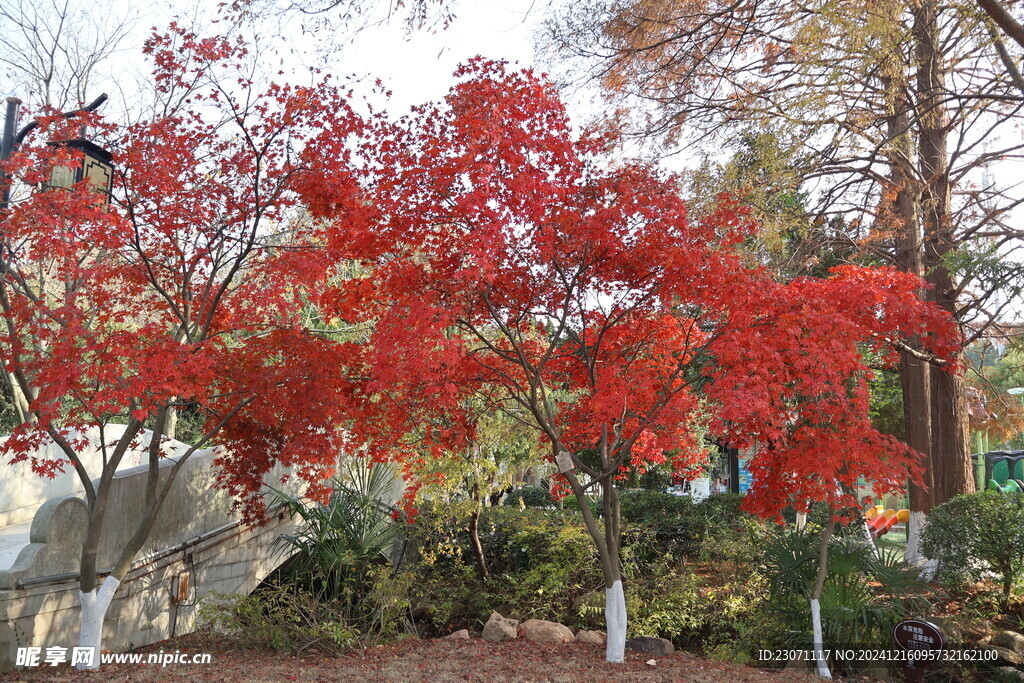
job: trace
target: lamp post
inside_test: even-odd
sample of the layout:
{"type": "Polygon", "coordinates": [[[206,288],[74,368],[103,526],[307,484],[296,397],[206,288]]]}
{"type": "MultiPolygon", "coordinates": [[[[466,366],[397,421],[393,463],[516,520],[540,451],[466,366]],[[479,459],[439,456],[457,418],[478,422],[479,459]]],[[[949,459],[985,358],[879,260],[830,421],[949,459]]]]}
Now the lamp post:
{"type": "MultiPolygon", "coordinates": [[[[65,145],[83,150],[83,162],[77,169],[57,168],[52,176],[50,186],[68,186],[87,177],[104,191],[108,202],[113,178],[113,170],[110,153],[94,144],[84,140],[50,143],[65,145]]],[[[6,109],[0,148],[0,162],[7,161],[27,135],[40,124],[37,118],[15,134],[21,101],[14,96],[6,98],[6,109]]],[[[4,380],[12,396],[20,422],[34,421],[34,417],[29,412],[29,397],[24,396],[19,384],[8,371],[0,368],[4,380]]],[[[9,206],[12,177],[5,171],[0,173],[0,212],[4,212],[9,206]]],[[[84,108],[63,114],[63,118],[70,119],[95,110],[107,100],[105,93],[84,108]]],[[[6,277],[7,267],[5,252],[0,252],[0,275],[6,277]]]]}
{"type": "MultiPolygon", "coordinates": [[[[83,163],[75,168],[57,167],[51,177],[50,187],[70,187],[73,183],[88,179],[105,193],[108,201],[112,187],[113,169],[109,152],[85,139],[49,143],[73,148],[83,151],[83,163]]],[[[0,144],[0,161],[7,161],[27,135],[40,124],[38,119],[32,121],[15,135],[19,110],[22,101],[15,97],[8,97],[2,140],[0,144]]],[[[85,107],[60,115],[66,119],[74,118],[95,110],[109,98],[106,92],[85,107]]],[[[2,191],[0,198],[0,210],[8,208],[11,178],[6,172],[0,175],[2,191]]]]}

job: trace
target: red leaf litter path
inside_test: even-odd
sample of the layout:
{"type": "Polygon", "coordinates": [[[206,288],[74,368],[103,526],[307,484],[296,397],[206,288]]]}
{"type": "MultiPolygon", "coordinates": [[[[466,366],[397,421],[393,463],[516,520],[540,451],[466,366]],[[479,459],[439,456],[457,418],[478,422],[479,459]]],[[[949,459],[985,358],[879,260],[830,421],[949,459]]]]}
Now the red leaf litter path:
{"type": "Polygon", "coordinates": [[[521,641],[494,643],[478,639],[455,641],[410,639],[344,656],[326,657],[313,654],[294,656],[279,653],[225,649],[206,638],[188,637],[140,648],[139,653],[180,652],[210,652],[213,662],[203,665],[118,664],[105,666],[98,672],[77,672],[66,667],[25,669],[0,675],[2,681],[208,681],[408,681],[412,682],[461,681],[571,682],[584,681],[670,681],[747,682],[817,681],[810,673],[759,669],[705,659],[684,652],[654,659],[653,665],[647,663],[652,656],[627,653],[626,663],[615,665],[604,662],[604,647],[584,644],[544,645],[521,641]]]}

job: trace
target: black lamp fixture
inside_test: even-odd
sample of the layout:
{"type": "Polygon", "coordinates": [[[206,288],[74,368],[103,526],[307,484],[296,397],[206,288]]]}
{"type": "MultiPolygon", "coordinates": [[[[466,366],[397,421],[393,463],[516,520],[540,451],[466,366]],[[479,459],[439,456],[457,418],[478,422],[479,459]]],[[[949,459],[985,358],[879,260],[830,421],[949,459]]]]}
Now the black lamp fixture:
{"type": "Polygon", "coordinates": [[[112,153],[87,140],[79,139],[66,141],[50,142],[52,146],[68,148],[82,152],[83,157],[81,162],[72,167],[64,166],[58,166],[53,169],[48,186],[58,188],[70,188],[73,184],[86,180],[90,181],[97,191],[103,192],[108,203],[113,183],[113,174],[112,153]]]}
{"type": "MultiPolygon", "coordinates": [[[[100,191],[104,192],[104,201],[109,204],[113,181],[112,153],[85,139],[74,140],[51,142],[50,145],[61,146],[81,151],[83,155],[82,163],[72,167],[61,166],[53,169],[48,186],[69,188],[75,183],[87,179],[100,191]]],[[[40,125],[38,119],[31,122],[14,136],[19,107],[22,102],[15,97],[8,97],[6,115],[0,147],[0,159],[7,160],[29,132],[40,125]]],[[[62,118],[73,118],[95,110],[107,100],[108,96],[104,93],[90,104],[78,110],[62,114],[62,118]]],[[[6,208],[9,200],[10,180],[5,174],[0,174],[0,208],[6,208]]]]}

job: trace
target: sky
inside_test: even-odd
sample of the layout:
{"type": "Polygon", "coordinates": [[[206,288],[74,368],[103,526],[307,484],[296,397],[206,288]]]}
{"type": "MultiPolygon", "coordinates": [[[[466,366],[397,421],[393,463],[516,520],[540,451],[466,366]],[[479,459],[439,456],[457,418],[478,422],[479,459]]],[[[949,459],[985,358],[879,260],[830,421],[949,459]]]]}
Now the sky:
{"type": "Polygon", "coordinates": [[[453,82],[451,75],[458,65],[477,55],[531,66],[534,62],[532,32],[543,12],[540,1],[509,0],[500,2],[484,0],[463,0],[456,5],[456,18],[447,30],[414,32],[406,39],[402,26],[396,22],[362,31],[356,37],[354,42],[337,55],[335,70],[378,75],[393,92],[395,105],[406,106],[436,98],[444,93],[453,82]]]}
{"type": "MultiPolygon", "coordinates": [[[[406,110],[410,105],[441,98],[453,82],[452,73],[459,64],[478,54],[527,66],[534,65],[533,34],[551,0],[448,0],[455,18],[447,28],[436,26],[408,32],[400,15],[388,20],[382,10],[339,30],[331,25],[319,26],[316,31],[304,30],[302,18],[296,14],[276,16],[245,32],[255,39],[267,69],[285,69],[301,81],[311,66],[342,76],[356,75],[368,93],[377,77],[392,91],[389,110],[406,110]],[[356,31],[360,24],[371,24],[356,31]]],[[[141,53],[141,45],[154,28],[164,31],[174,20],[201,33],[216,35],[226,28],[217,9],[220,0],[174,0],[164,5],[141,5],[133,0],[69,0],[77,23],[64,39],[88,43],[90,36],[107,35],[123,22],[131,26],[110,57],[98,66],[90,81],[88,101],[103,91],[112,96],[103,113],[114,119],[144,103],[144,93],[151,66],[141,53]]],[[[12,77],[11,70],[0,65],[0,92],[31,102],[33,94],[12,77]]],[[[27,0],[29,9],[53,15],[53,5],[63,4],[63,0],[27,0]]],[[[0,22],[0,38],[26,41],[5,22],[0,22]]],[[[370,7],[385,7],[388,3],[369,0],[370,7]]]]}
{"type": "MultiPolygon", "coordinates": [[[[298,15],[274,16],[251,30],[268,71],[283,68],[298,80],[309,79],[309,67],[319,67],[341,76],[356,74],[356,92],[368,96],[377,78],[393,93],[387,103],[378,103],[397,115],[405,112],[411,105],[441,98],[454,81],[452,73],[458,65],[476,55],[505,60],[525,66],[535,65],[534,34],[555,0],[447,0],[455,19],[446,29],[436,26],[408,33],[400,16],[386,22],[383,15],[368,17],[369,26],[358,31],[326,25],[313,32],[304,28],[298,15]]],[[[140,46],[152,29],[165,30],[172,20],[214,35],[225,30],[216,8],[221,0],[172,0],[169,4],[140,6],[135,0],[70,0],[72,7],[95,25],[75,28],[75,36],[108,34],[120,21],[128,21],[132,26],[110,59],[99,66],[86,101],[102,91],[110,92],[111,100],[103,109],[103,114],[114,120],[145,103],[145,87],[151,65],[141,54],[140,46]]],[[[569,94],[564,99],[577,127],[597,112],[583,98],[569,94]]],[[[31,99],[8,76],[8,70],[0,69],[0,91],[31,99]]],[[[1023,176],[1020,165],[1003,165],[999,174],[1006,183],[1023,176]]],[[[28,6],[43,12],[64,0],[27,0],[28,6]]],[[[674,170],[693,164],[693,157],[684,153],[668,160],[674,170]]],[[[0,21],[0,39],[11,29],[0,21]]],[[[385,7],[390,3],[367,0],[372,6],[385,7]]],[[[257,2],[284,2],[288,0],[253,0],[257,2]]]]}

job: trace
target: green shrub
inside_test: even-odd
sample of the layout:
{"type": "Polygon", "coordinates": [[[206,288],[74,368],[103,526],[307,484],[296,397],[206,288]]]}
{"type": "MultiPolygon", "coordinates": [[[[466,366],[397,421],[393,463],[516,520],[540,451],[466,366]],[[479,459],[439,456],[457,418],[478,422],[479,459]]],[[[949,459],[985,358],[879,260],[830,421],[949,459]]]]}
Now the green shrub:
{"type": "Polygon", "coordinates": [[[521,505],[528,508],[544,508],[555,507],[556,504],[548,488],[533,486],[526,486],[515,490],[508,493],[503,502],[503,506],[513,506],[518,507],[521,505]]]}
{"type": "Polygon", "coordinates": [[[332,603],[325,603],[310,594],[279,585],[265,585],[251,595],[214,595],[207,598],[200,608],[197,623],[200,629],[210,629],[231,637],[241,648],[295,652],[317,649],[327,654],[338,654],[356,645],[359,640],[359,632],[349,624],[341,609],[332,603]]]}
{"type": "Polygon", "coordinates": [[[756,554],[756,546],[767,527],[765,523],[740,509],[743,498],[740,494],[716,494],[694,504],[690,497],[642,490],[627,490],[620,495],[621,516],[625,535],[630,536],[632,527],[640,526],[654,533],[654,542],[675,560],[697,557],[708,561],[719,562],[727,560],[749,562],[756,554]]]}
{"type": "MultiPolygon", "coordinates": [[[[562,502],[562,509],[568,510],[574,513],[582,513],[578,499],[573,495],[568,495],[562,502]]],[[[601,501],[597,499],[588,497],[586,503],[592,515],[596,518],[600,518],[603,514],[601,501]]]]}
{"type": "Polygon", "coordinates": [[[718,563],[726,562],[740,565],[753,564],[760,556],[762,546],[774,532],[775,525],[740,509],[744,497],[739,494],[726,493],[712,495],[701,502],[698,506],[702,515],[704,526],[701,540],[700,557],[707,561],[718,563]]]}
{"type": "Polygon", "coordinates": [[[477,629],[493,610],[523,618],[549,619],[576,626],[597,626],[581,605],[588,594],[603,587],[597,552],[579,514],[571,511],[493,507],[483,509],[479,525],[479,535],[491,573],[491,579],[485,582],[475,575],[468,535],[464,529],[452,529],[429,508],[421,509],[412,537],[418,559],[406,570],[414,576],[412,601],[421,617],[429,621],[428,628],[441,632],[464,627],[477,629]]]}
{"type": "MultiPolygon", "coordinates": [[[[752,630],[746,626],[758,612],[761,603],[764,599],[764,583],[759,574],[755,573],[726,577],[720,574],[712,576],[699,575],[685,565],[669,568],[664,575],[656,577],[638,577],[629,583],[626,591],[629,632],[633,635],[654,635],[672,640],[678,647],[698,646],[707,651],[727,645],[737,646],[737,635],[752,630]]],[[[744,661],[762,640],[754,643],[745,642],[746,647],[729,654],[721,653],[723,658],[744,661]]],[[[757,634],[762,637],[767,635],[762,625],[757,634]]]]}
{"type": "Polygon", "coordinates": [[[938,560],[941,578],[954,583],[967,579],[980,579],[985,571],[992,571],[999,577],[1004,608],[1008,607],[1010,595],[1024,568],[1024,493],[1003,493],[988,490],[977,493],[960,495],[934,508],[928,516],[928,522],[922,536],[922,551],[928,557],[938,560]]]}
{"type": "Polygon", "coordinates": [[[644,490],[627,490],[620,493],[620,514],[625,532],[629,536],[630,527],[643,526],[652,533],[654,543],[677,560],[698,554],[702,542],[706,525],[702,510],[687,496],[680,496],[644,490]]]}
{"type": "MultiPolygon", "coordinates": [[[[480,537],[493,577],[484,583],[475,575],[468,537],[463,530],[450,528],[429,509],[421,510],[414,535],[419,560],[407,569],[415,595],[411,600],[429,632],[445,633],[458,628],[479,629],[492,610],[514,617],[550,619],[575,627],[604,629],[604,588],[597,552],[578,511],[486,507],[480,521],[480,537]]],[[[699,643],[724,647],[742,631],[748,640],[755,640],[762,631],[746,624],[765,594],[763,581],[757,574],[720,563],[701,569],[700,575],[680,563],[663,540],[669,520],[662,524],[625,523],[621,556],[632,635],[656,635],[672,639],[681,646],[699,643]]],[[[691,515],[686,519],[702,519],[699,508],[685,499],[654,497],[662,510],[674,505],[691,515]]],[[[737,500],[722,500],[702,509],[735,521],[719,508],[736,511],[737,500]]],[[[638,505],[631,510],[662,522],[658,505],[644,510],[638,505]]],[[[736,653],[721,656],[738,659],[736,653]]]]}

